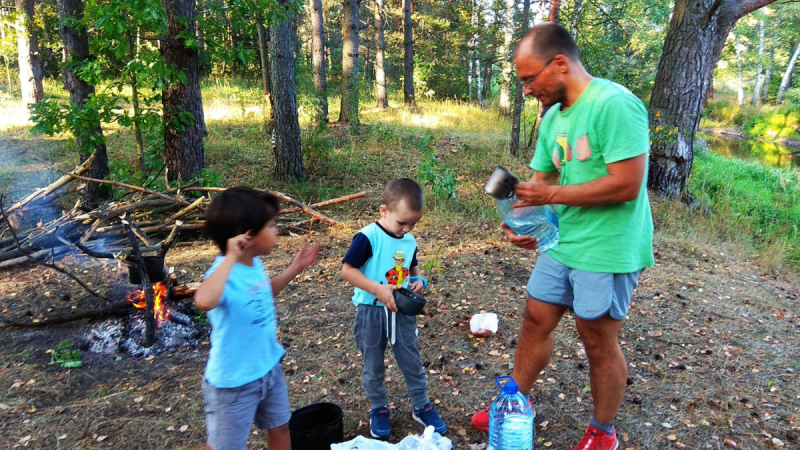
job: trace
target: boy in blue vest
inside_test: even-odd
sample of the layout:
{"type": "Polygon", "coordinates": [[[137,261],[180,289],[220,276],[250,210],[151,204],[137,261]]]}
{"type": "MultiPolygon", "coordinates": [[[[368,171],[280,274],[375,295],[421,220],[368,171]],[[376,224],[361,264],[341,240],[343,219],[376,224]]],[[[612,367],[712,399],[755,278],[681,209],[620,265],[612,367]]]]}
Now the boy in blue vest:
{"type": "Polygon", "coordinates": [[[384,356],[387,343],[391,343],[397,364],[403,373],[414,408],[412,418],[425,426],[433,425],[437,433],[444,434],[448,428],[428,400],[426,376],[418,349],[416,317],[397,312],[393,291],[404,286],[421,295],[427,283],[421,276],[417,258],[416,239],[409,233],[423,216],[424,200],[422,189],[414,180],[404,178],[392,181],[385,189],[380,208],[380,220],[361,229],[356,235],[343,261],[342,278],[355,287],[352,300],[357,309],[354,330],[357,345],[362,354],[364,387],[371,404],[370,423],[370,435],[379,439],[389,439],[392,434],[389,411],[386,398],[384,356]]]}
{"type": "Polygon", "coordinates": [[[273,278],[267,276],[259,256],[270,254],[277,242],[278,230],[274,222],[279,210],[275,196],[245,187],[235,187],[226,190],[213,199],[206,215],[206,230],[222,252],[215,260],[195,294],[195,305],[205,312],[212,327],[209,359],[206,367],[203,386],[208,436],[206,450],[245,450],[253,421],[259,429],[266,429],[269,450],[291,449],[288,425],[291,413],[287,389],[280,364],[284,351],[276,337],[276,317],[273,299],[291,280],[316,261],[319,247],[302,248],[288,268],[273,278]]]}

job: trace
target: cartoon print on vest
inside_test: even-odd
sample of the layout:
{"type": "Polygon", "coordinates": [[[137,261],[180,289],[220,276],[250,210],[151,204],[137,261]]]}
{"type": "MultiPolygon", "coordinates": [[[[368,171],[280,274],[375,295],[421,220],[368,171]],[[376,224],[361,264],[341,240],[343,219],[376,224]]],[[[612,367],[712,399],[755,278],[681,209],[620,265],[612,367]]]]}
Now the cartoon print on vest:
{"type": "Polygon", "coordinates": [[[402,250],[398,249],[393,257],[394,263],[394,267],[385,273],[385,277],[388,283],[388,284],[402,286],[404,280],[409,276],[409,270],[402,265],[405,261],[405,256],[402,250]]]}
{"type": "Polygon", "coordinates": [[[577,159],[580,161],[584,161],[590,158],[592,154],[587,135],[583,135],[578,139],[577,146],[577,159]]]}

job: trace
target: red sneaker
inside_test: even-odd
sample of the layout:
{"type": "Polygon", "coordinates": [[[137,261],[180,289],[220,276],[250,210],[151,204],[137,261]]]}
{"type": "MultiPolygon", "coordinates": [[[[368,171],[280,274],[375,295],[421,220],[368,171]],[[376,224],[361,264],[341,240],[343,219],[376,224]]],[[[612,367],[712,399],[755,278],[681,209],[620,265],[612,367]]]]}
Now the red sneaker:
{"type": "Polygon", "coordinates": [[[572,449],[575,450],[617,450],[619,446],[615,429],[613,431],[611,435],[590,425],[587,430],[581,442],[572,449]]]}
{"type": "Polygon", "coordinates": [[[478,412],[472,416],[471,420],[471,424],[476,428],[482,431],[487,432],[489,431],[489,422],[490,418],[489,413],[490,409],[486,408],[478,412]]]}

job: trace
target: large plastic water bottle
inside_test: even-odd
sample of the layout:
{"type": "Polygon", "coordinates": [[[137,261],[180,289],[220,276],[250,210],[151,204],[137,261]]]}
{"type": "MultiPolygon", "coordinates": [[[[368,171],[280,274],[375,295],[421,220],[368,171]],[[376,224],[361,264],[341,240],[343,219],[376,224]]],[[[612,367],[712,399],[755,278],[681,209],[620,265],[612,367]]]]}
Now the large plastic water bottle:
{"type": "Polygon", "coordinates": [[[497,200],[497,209],[502,221],[508,225],[517,235],[535,237],[538,242],[538,250],[543,252],[555,246],[559,242],[558,219],[553,209],[549,206],[536,206],[517,208],[513,208],[513,204],[518,201],[517,196],[513,195],[505,199],[497,200]]]}
{"type": "Polygon", "coordinates": [[[496,377],[496,384],[501,388],[501,392],[494,401],[490,409],[489,438],[488,450],[532,450],[534,437],[533,423],[535,414],[527,398],[519,392],[519,387],[510,376],[496,377]],[[501,385],[500,380],[508,379],[505,385],[501,385]]]}

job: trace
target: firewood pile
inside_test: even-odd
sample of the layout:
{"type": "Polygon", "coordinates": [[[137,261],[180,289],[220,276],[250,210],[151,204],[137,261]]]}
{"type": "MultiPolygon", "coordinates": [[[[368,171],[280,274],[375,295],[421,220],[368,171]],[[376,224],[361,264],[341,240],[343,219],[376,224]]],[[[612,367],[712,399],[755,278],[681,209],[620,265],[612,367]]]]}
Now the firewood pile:
{"type": "MultiPolygon", "coordinates": [[[[64,172],[62,177],[47,187],[38,190],[9,207],[0,201],[0,270],[38,261],[52,260],[63,254],[78,251],[98,257],[109,257],[125,260],[134,256],[134,244],[128,232],[128,227],[138,241],[139,253],[157,252],[162,256],[179,231],[202,230],[206,210],[215,192],[221,192],[225,188],[186,186],[161,192],[113,181],[93,179],[83,176],[90,166],[92,158],[71,172],[64,172]],[[80,200],[72,206],[62,207],[66,194],[80,189],[90,182],[110,185],[123,194],[118,200],[109,202],[89,210],[80,200]],[[59,207],[61,215],[50,221],[40,220],[34,224],[27,220],[25,215],[44,207],[59,207]]],[[[277,223],[282,232],[302,234],[317,222],[336,226],[339,222],[319,212],[319,208],[363,197],[363,192],[310,205],[305,204],[283,193],[266,190],[288,204],[289,208],[280,211],[277,223]]]]}

